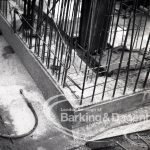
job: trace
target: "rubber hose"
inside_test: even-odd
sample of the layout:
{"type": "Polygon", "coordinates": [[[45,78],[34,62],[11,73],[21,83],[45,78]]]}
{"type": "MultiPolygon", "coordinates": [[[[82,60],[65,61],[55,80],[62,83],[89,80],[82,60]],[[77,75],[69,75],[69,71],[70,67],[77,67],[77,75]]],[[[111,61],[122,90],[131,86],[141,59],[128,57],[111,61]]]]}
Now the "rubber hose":
{"type": "Polygon", "coordinates": [[[35,123],[33,128],[28,132],[21,135],[12,135],[0,134],[1,139],[2,138],[9,139],[18,139],[23,138],[28,136],[34,132],[38,125],[38,117],[32,105],[25,96],[24,97],[23,91],[24,90],[20,89],[20,93],[24,99],[27,105],[30,109],[33,114],[35,119],[35,123]]]}

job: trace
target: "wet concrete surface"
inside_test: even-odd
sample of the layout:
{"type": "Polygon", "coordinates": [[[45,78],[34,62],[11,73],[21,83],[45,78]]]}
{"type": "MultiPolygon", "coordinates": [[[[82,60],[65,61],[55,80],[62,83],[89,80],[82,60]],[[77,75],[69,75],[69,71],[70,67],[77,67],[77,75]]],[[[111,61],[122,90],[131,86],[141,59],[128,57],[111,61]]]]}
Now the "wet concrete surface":
{"type": "Polygon", "coordinates": [[[45,100],[37,87],[35,83],[24,67],[12,48],[9,45],[1,35],[0,37],[0,116],[3,118],[0,122],[0,134],[20,135],[26,133],[32,129],[35,123],[34,117],[31,111],[27,106],[24,100],[18,90],[23,89],[25,95],[32,104],[38,116],[39,122],[38,126],[35,131],[35,132],[28,136],[17,140],[6,139],[0,138],[0,150],[64,150],[75,149],[75,147],[80,146],[79,142],[75,141],[71,138],[59,131],[54,127],[53,123],[48,120],[45,116],[43,112],[43,105],[45,102],[45,100]]]}

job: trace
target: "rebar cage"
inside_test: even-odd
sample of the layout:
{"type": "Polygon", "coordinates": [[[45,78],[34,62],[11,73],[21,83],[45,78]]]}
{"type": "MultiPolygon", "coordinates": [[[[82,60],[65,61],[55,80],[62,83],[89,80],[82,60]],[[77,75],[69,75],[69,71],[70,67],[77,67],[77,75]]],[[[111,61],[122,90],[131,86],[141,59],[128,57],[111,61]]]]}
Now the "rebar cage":
{"type": "Polygon", "coordinates": [[[111,99],[130,94],[149,88],[150,84],[149,79],[150,65],[149,61],[150,57],[150,46],[149,42],[150,38],[150,21],[149,0],[98,0],[8,0],[0,0],[0,6],[1,12],[11,24],[14,30],[26,43],[29,48],[43,64],[61,87],[64,91],[69,89],[76,100],[76,104],[85,105],[111,99]]]}

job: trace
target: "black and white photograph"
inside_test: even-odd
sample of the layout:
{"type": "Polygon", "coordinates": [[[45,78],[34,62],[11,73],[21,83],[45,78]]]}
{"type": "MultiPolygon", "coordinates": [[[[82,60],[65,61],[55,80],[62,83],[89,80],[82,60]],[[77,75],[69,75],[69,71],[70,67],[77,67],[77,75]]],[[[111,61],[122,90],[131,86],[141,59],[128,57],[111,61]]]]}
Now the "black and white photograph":
{"type": "Polygon", "coordinates": [[[150,0],[0,0],[0,150],[150,150],[150,0]]]}

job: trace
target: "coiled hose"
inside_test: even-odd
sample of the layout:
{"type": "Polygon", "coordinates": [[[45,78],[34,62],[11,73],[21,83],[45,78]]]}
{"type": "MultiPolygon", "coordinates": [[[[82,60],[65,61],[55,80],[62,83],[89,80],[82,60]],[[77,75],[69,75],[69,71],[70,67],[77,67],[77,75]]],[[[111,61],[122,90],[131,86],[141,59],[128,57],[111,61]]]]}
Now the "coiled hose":
{"type": "Polygon", "coordinates": [[[34,132],[38,125],[38,117],[32,105],[25,96],[24,97],[23,91],[24,90],[20,89],[20,93],[25,101],[27,105],[30,109],[33,114],[35,119],[35,123],[33,128],[28,132],[21,135],[14,135],[0,134],[0,138],[11,139],[18,139],[23,138],[28,136],[34,132]]]}

